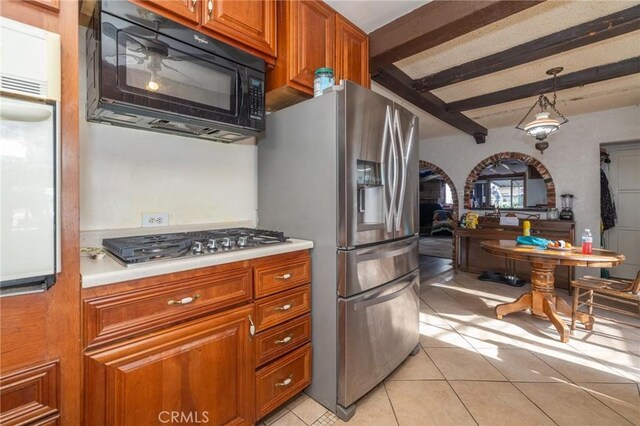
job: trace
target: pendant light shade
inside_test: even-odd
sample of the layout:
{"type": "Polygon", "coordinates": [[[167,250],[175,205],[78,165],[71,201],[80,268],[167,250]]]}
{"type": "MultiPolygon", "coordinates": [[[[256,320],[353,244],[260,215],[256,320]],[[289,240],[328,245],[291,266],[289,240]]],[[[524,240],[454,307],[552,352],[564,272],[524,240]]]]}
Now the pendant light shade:
{"type": "Polygon", "coordinates": [[[535,115],[535,119],[525,126],[524,129],[528,135],[535,137],[539,141],[543,140],[550,134],[557,131],[561,123],[557,120],[550,118],[550,112],[541,112],[535,115]]]}

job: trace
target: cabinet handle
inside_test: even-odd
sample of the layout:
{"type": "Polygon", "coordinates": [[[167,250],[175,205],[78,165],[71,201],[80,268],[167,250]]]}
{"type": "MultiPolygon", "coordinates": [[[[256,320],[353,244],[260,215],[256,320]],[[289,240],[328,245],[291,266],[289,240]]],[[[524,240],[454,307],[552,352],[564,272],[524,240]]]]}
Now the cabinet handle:
{"type": "Polygon", "coordinates": [[[281,275],[277,275],[275,278],[277,279],[286,280],[290,279],[293,275],[294,274],[288,273],[281,275]]]}
{"type": "Polygon", "coordinates": [[[276,387],[285,386],[285,387],[291,384],[292,382],[293,376],[291,373],[291,375],[281,382],[275,383],[275,385],[276,387]]]}
{"type": "Polygon", "coordinates": [[[275,340],[274,343],[277,344],[285,344],[289,343],[292,339],[292,333],[281,340],[275,340]]]}
{"type": "Polygon", "coordinates": [[[290,304],[285,304],[285,305],[278,307],[274,308],[274,310],[279,311],[288,311],[294,305],[290,304]]]}
{"type": "Polygon", "coordinates": [[[208,18],[211,19],[213,10],[213,0],[208,0],[207,6],[208,14],[208,18]]]}
{"type": "Polygon", "coordinates": [[[185,297],[181,299],[177,300],[170,300],[166,303],[169,305],[182,305],[189,304],[198,299],[201,297],[199,293],[189,297],[185,297]]]}
{"type": "Polygon", "coordinates": [[[190,10],[192,13],[195,12],[196,8],[197,0],[191,0],[191,5],[190,10]]]}
{"type": "Polygon", "coordinates": [[[256,331],[254,323],[253,323],[251,315],[249,315],[248,318],[250,325],[249,329],[250,335],[251,336],[253,337],[255,335],[255,331],[256,331]]]}

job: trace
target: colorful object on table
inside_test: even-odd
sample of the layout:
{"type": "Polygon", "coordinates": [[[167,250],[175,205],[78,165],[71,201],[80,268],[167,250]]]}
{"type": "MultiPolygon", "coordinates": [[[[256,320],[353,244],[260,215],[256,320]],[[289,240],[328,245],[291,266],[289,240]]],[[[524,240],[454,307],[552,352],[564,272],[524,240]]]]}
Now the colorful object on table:
{"type": "Polygon", "coordinates": [[[519,244],[536,246],[542,248],[546,249],[551,241],[543,238],[528,236],[518,236],[515,241],[519,244]]]}
{"type": "Polygon", "coordinates": [[[531,225],[530,221],[526,220],[524,221],[523,222],[523,236],[530,236],[530,231],[531,225]]]}
{"type": "Polygon", "coordinates": [[[585,229],[585,230],[582,236],[582,254],[592,254],[592,243],[593,239],[589,229],[585,229]]]}
{"type": "Polygon", "coordinates": [[[465,225],[468,229],[476,229],[478,222],[479,215],[477,214],[478,213],[468,212],[466,216],[465,225]]]}

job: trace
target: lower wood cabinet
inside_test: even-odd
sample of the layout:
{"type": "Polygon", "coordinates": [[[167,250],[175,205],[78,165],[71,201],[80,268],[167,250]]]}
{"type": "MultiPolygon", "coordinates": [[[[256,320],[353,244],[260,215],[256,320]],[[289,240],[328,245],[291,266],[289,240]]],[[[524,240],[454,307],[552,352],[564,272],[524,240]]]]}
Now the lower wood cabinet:
{"type": "Polygon", "coordinates": [[[308,344],[303,347],[294,351],[278,360],[259,370],[256,375],[256,385],[257,417],[260,418],[265,416],[308,386],[311,382],[311,345],[308,344]]]}
{"type": "Polygon", "coordinates": [[[177,422],[192,424],[232,425],[252,424],[254,420],[254,351],[250,333],[251,318],[254,314],[253,305],[246,305],[126,341],[86,353],[85,360],[85,423],[95,426],[104,425],[124,425],[137,426],[177,422]]]}

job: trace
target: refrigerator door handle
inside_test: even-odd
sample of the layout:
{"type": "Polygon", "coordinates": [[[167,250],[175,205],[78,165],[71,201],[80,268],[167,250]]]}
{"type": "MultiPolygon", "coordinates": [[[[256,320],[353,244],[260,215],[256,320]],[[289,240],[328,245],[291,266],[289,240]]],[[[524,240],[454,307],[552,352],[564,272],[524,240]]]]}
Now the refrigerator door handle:
{"type": "Polygon", "coordinates": [[[409,290],[413,289],[415,274],[412,274],[407,280],[407,284],[400,289],[390,294],[387,294],[383,296],[372,296],[354,304],[354,310],[357,310],[370,307],[376,305],[390,301],[399,297],[409,290]]]}
{"type": "Polygon", "coordinates": [[[402,211],[403,209],[406,184],[407,165],[405,161],[404,142],[402,132],[402,127],[398,110],[394,110],[393,132],[395,133],[399,154],[400,154],[397,162],[399,170],[401,166],[400,179],[400,192],[399,192],[395,207],[395,230],[400,231],[402,211]]]}
{"type": "Polygon", "coordinates": [[[385,207],[385,219],[386,231],[389,233],[393,231],[393,222],[397,182],[396,153],[395,136],[393,130],[392,108],[388,105],[386,109],[382,151],[383,164],[387,167],[386,173],[387,181],[385,185],[385,194],[388,198],[385,207]],[[387,148],[387,138],[390,138],[390,147],[387,148]],[[391,155],[387,158],[387,149],[391,150],[391,155]]]}
{"type": "Polygon", "coordinates": [[[396,224],[396,231],[400,231],[405,200],[406,184],[408,177],[409,170],[408,165],[410,154],[412,149],[413,135],[415,128],[415,116],[410,123],[410,132],[408,136],[408,145],[405,153],[404,148],[404,142],[402,133],[403,129],[400,120],[399,112],[395,109],[394,125],[394,129],[398,134],[399,145],[401,154],[401,161],[403,168],[400,193],[398,199],[395,222],[396,224]]]}

